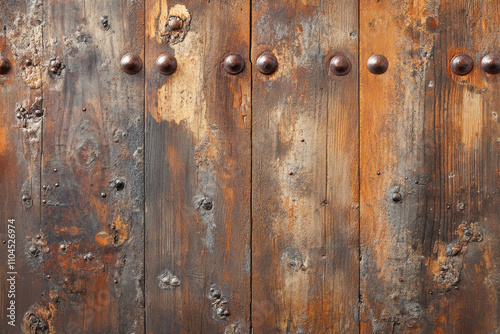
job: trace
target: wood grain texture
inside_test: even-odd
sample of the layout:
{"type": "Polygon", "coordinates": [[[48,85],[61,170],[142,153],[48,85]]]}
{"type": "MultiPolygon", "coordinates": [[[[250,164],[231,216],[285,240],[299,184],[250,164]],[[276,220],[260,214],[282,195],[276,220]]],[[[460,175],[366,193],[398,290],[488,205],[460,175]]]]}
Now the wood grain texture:
{"type": "Polygon", "coordinates": [[[358,159],[357,69],[357,3],[350,1],[253,1],[252,16],[252,59],[254,64],[262,52],[272,52],[280,62],[277,71],[269,76],[260,74],[254,66],[252,101],[253,125],[253,165],[252,294],[252,325],[255,333],[313,333],[336,332],[352,333],[358,331],[358,159]],[[342,53],[350,59],[353,69],[346,77],[334,77],[329,70],[329,59],[336,53],[342,53]]]}
{"type": "Polygon", "coordinates": [[[144,271],[143,178],[144,114],[144,72],[134,75],[125,74],[120,67],[120,60],[123,54],[130,52],[142,55],[144,43],[144,3],[140,1],[75,0],[69,1],[44,0],[43,39],[44,45],[43,70],[43,103],[45,111],[43,132],[42,195],[42,213],[41,232],[49,250],[37,268],[37,278],[43,281],[44,295],[32,301],[34,306],[28,311],[41,318],[45,309],[49,333],[144,333],[144,271]],[[114,182],[118,179],[124,182],[123,190],[117,189],[114,182]]]}
{"type": "Polygon", "coordinates": [[[361,332],[434,333],[496,333],[500,327],[499,296],[499,201],[499,173],[498,77],[485,74],[479,67],[480,60],[485,54],[498,51],[498,24],[500,5],[497,1],[462,0],[458,1],[409,1],[393,2],[360,0],[360,43],[361,153],[361,332]],[[470,74],[460,77],[451,72],[449,64],[451,58],[458,53],[467,53],[474,59],[476,66],[470,74]],[[364,65],[371,54],[384,54],[390,62],[388,73],[378,76],[369,73],[364,65]],[[392,197],[395,192],[402,194],[402,202],[393,202],[392,197]]]}
{"type": "Polygon", "coordinates": [[[0,241],[0,257],[1,261],[0,274],[0,332],[5,333],[21,333],[23,312],[28,309],[32,300],[38,299],[41,293],[41,285],[37,277],[33,276],[36,271],[34,253],[39,259],[44,257],[44,247],[39,243],[34,244],[30,243],[40,231],[40,164],[42,119],[35,115],[35,110],[39,108],[41,92],[42,32],[40,24],[42,17],[40,2],[1,1],[0,6],[0,55],[9,59],[12,66],[10,73],[0,76],[0,241]],[[12,268],[8,264],[8,259],[15,254],[15,261],[12,268]],[[33,66],[25,66],[25,59],[32,59],[33,66]],[[9,228],[9,219],[15,219],[14,228],[9,228]],[[11,301],[15,301],[14,312],[6,309],[11,306],[11,301]],[[12,286],[7,280],[15,276],[15,282],[12,286]],[[16,271],[17,275],[7,274],[16,271]]]}
{"type": "Polygon", "coordinates": [[[146,5],[146,228],[146,283],[147,317],[146,332],[154,333],[250,333],[250,216],[251,118],[250,110],[251,88],[249,54],[250,34],[249,27],[250,1],[181,1],[177,2],[149,0],[146,5]],[[242,73],[233,76],[226,73],[222,65],[225,55],[238,52],[246,60],[246,68],[242,73]],[[177,58],[177,70],[171,77],[160,74],[154,66],[157,57],[166,51],[177,58]],[[171,30],[168,26],[169,17],[176,17],[183,22],[180,30],[171,30]]]}

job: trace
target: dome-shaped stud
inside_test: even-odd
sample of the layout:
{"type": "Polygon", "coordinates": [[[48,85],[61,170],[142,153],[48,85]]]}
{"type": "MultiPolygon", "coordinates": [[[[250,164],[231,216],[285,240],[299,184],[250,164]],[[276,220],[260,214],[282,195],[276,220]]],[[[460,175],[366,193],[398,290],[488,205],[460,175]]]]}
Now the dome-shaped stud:
{"type": "Polygon", "coordinates": [[[339,54],[332,57],[330,61],[330,69],[332,73],[338,76],[343,76],[349,73],[351,69],[352,66],[350,60],[344,55],[339,54]]]}
{"type": "Polygon", "coordinates": [[[157,58],[156,62],[156,66],[158,70],[161,74],[167,75],[171,75],[172,74],[176,71],[177,67],[177,63],[176,59],[173,55],[166,53],[161,55],[157,58]]]}
{"type": "Polygon", "coordinates": [[[9,73],[11,69],[11,64],[8,58],[4,57],[0,57],[0,75],[4,75],[9,73]]]}
{"type": "Polygon", "coordinates": [[[481,67],[486,73],[494,75],[500,73],[500,54],[489,54],[485,56],[484,56],[481,61],[481,67]]]}
{"type": "Polygon", "coordinates": [[[142,68],[142,62],[141,58],[137,55],[132,53],[128,53],[122,57],[120,64],[123,71],[128,74],[137,74],[142,68]]]}
{"type": "Polygon", "coordinates": [[[258,57],[256,64],[258,70],[263,74],[267,74],[267,75],[271,74],[275,72],[278,66],[278,61],[276,57],[273,54],[269,53],[264,53],[258,57]]]}
{"type": "Polygon", "coordinates": [[[367,67],[369,71],[373,74],[380,75],[386,72],[389,66],[389,63],[386,57],[382,55],[373,55],[368,59],[367,63],[367,67]]]}
{"type": "Polygon", "coordinates": [[[237,54],[230,54],[225,58],[224,63],[224,70],[228,73],[234,75],[235,75],[243,71],[245,67],[245,61],[241,55],[237,54]]]}
{"type": "Polygon", "coordinates": [[[458,75],[462,76],[468,74],[472,70],[474,65],[473,61],[471,57],[465,54],[458,54],[453,57],[450,62],[450,66],[452,71],[457,75],[458,75]]]}

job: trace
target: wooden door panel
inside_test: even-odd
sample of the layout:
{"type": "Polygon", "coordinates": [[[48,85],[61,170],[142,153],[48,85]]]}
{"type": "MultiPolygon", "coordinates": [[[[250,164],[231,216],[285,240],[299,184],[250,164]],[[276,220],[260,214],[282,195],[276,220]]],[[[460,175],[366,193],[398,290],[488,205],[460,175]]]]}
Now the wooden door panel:
{"type": "Polygon", "coordinates": [[[499,4],[495,1],[402,1],[397,3],[361,0],[360,5],[360,39],[361,189],[361,331],[365,333],[379,332],[492,333],[500,328],[498,302],[499,287],[498,274],[499,207],[498,174],[498,76],[487,75],[479,66],[481,58],[489,52],[498,52],[498,28],[499,4]],[[465,76],[455,75],[450,68],[451,57],[462,53],[470,55],[475,63],[474,70],[465,76]],[[390,67],[384,75],[371,74],[365,65],[372,54],[381,54],[387,57],[390,67]]]}
{"type": "Polygon", "coordinates": [[[146,171],[146,271],[147,333],[246,333],[250,331],[250,245],[251,109],[251,65],[249,61],[250,32],[249,28],[250,6],[249,1],[182,1],[175,3],[165,1],[149,0],[146,5],[146,147],[145,155],[146,171]],[[162,53],[169,53],[177,59],[177,71],[171,75],[160,74],[154,64],[162,53]],[[226,73],[223,65],[225,57],[233,53],[239,53],[246,63],[244,70],[236,75],[226,73]]]}
{"type": "Polygon", "coordinates": [[[288,333],[357,332],[358,288],[358,132],[357,95],[357,3],[350,1],[253,1],[252,14],[252,63],[256,64],[260,55],[267,52],[274,54],[278,61],[278,69],[272,74],[266,76],[253,67],[252,111],[253,115],[252,150],[252,325],[255,333],[288,333]],[[329,69],[330,57],[340,53],[346,55],[352,64],[352,71],[344,76],[333,76],[329,69]]]}

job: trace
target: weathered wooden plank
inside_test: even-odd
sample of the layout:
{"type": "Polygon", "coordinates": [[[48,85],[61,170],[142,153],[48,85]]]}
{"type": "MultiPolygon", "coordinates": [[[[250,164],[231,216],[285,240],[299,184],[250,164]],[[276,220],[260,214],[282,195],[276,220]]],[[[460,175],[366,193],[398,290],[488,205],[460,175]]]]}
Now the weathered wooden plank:
{"type": "Polygon", "coordinates": [[[0,246],[0,328],[2,333],[20,333],[23,328],[23,315],[33,299],[37,299],[42,292],[40,282],[36,274],[36,266],[44,255],[46,248],[36,237],[40,230],[40,163],[42,119],[34,111],[40,109],[42,53],[41,1],[24,2],[16,1],[2,1],[0,5],[0,56],[7,58],[11,64],[11,70],[7,75],[0,75],[0,236],[2,242],[0,246]],[[25,61],[31,59],[31,64],[25,61]]]}
{"type": "Polygon", "coordinates": [[[500,329],[499,294],[499,249],[500,228],[497,222],[500,216],[498,172],[499,168],[498,77],[485,74],[479,67],[480,59],[487,53],[499,51],[498,44],[500,4],[496,1],[461,0],[457,1],[403,1],[397,2],[360,0],[360,50],[361,146],[361,293],[363,301],[361,311],[361,329],[362,333],[383,332],[492,333],[500,329]],[[471,73],[462,77],[451,73],[449,62],[458,53],[470,54],[476,65],[471,73]],[[381,76],[370,74],[364,65],[371,54],[384,54],[389,60],[389,70],[381,76]],[[401,194],[402,201],[393,201],[394,193],[401,194]]]}
{"type": "Polygon", "coordinates": [[[44,276],[44,295],[31,302],[47,310],[45,315],[35,306],[28,311],[47,322],[50,333],[144,333],[144,310],[143,285],[144,281],[143,196],[144,94],[144,70],[136,75],[125,74],[120,67],[120,58],[127,52],[142,54],[144,43],[144,3],[140,1],[74,0],[68,1],[44,0],[43,39],[44,43],[43,102],[45,110],[43,134],[42,193],[42,234],[49,250],[38,267],[38,277],[44,276]],[[116,180],[123,181],[122,186],[116,184],[116,180]]]}
{"type": "Polygon", "coordinates": [[[245,0],[205,1],[183,1],[175,2],[151,0],[146,5],[146,173],[146,276],[147,320],[146,329],[148,333],[248,333],[250,317],[250,139],[251,121],[250,108],[251,88],[249,56],[250,32],[250,2],[245,0]],[[160,74],[154,65],[158,56],[166,51],[177,59],[177,70],[171,77],[160,74]],[[247,63],[244,71],[236,75],[227,74],[223,68],[224,57],[231,53],[239,53],[247,63]],[[168,22],[171,17],[175,24],[171,27],[168,22]]]}
{"type": "Polygon", "coordinates": [[[358,199],[358,179],[357,34],[357,5],[355,1],[253,1],[252,16],[252,59],[254,64],[262,53],[271,52],[277,57],[279,64],[277,71],[270,75],[263,75],[254,68],[252,99],[253,127],[253,158],[252,315],[252,325],[256,333],[311,333],[338,332],[349,333],[358,331],[358,199]],[[352,62],[352,71],[345,76],[334,76],[329,70],[329,61],[336,53],[344,53],[352,62]]]}

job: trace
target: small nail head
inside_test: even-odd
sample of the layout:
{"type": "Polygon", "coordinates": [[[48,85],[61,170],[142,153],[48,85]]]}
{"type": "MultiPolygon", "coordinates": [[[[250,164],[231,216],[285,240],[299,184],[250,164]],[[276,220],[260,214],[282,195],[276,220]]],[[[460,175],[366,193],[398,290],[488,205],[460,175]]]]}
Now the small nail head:
{"type": "Polygon", "coordinates": [[[367,67],[369,71],[373,74],[378,75],[380,75],[386,72],[389,66],[389,63],[386,57],[382,55],[376,54],[378,55],[373,55],[368,59],[367,63],[367,67]]]}
{"type": "Polygon", "coordinates": [[[489,54],[485,56],[484,56],[481,61],[481,68],[487,73],[493,75],[500,73],[500,54],[489,54]]]}
{"type": "Polygon", "coordinates": [[[176,59],[173,55],[166,53],[164,53],[159,56],[156,61],[156,65],[157,69],[161,74],[166,75],[171,75],[176,71],[177,67],[177,63],[176,59]]]}
{"type": "Polygon", "coordinates": [[[11,69],[11,63],[8,58],[4,57],[0,57],[0,75],[5,75],[9,73],[11,69]]]}
{"type": "Polygon", "coordinates": [[[256,63],[257,69],[263,74],[269,75],[275,72],[278,66],[278,61],[276,57],[272,54],[268,52],[266,52],[259,56],[256,63]]]}
{"type": "Polygon", "coordinates": [[[473,68],[474,64],[474,63],[471,57],[465,54],[458,54],[453,57],[450,62],[450,66],[452,71],[457,75],[462,76],[467,74],[471,72],[473,68]]]}
{"type": "Polygon", "coordinates": [[[121,59],[120,64],[122,69],[125,73],[133,75],[133,74],[137,74],[142,68],[143,64],[141,59],[137,54],[129,53],[124,55],[121,59]]]}
{"type": "Polygon", "coordinates": [[[330,61],[330,68],[333,74],[337,76],[343,76],[347,75],[350,71],[352,67],[352,65],[348,57],[344,56],[346,55],[339,54],[332,57],[330,61]]]}
{"type": "Polygon", "coordinates": [[[35,114],[38,118],[39,117],[43,116],[43,110],[39,109],[35,110],[35,114]]]}
{"type": "Polygon", "coordinates": [[[392,200],[395,202],[400,202],[402,199],[402,195],[399,193],[397,192],[392,195],[392,200]]]}
{"type": "Polygon", "coordinates": [[[102,192],[101,195],[102,198],[106,198],[107,194],[104,192],[102,192]]]}
{"type": "Polygon", "coordinates": [[[226,72],[232,75],[235,75],[240,73],[244,70],[245,66],[245,61],[243,57],[241,55],[237,54],[230,54],[225,58],[224,63],[224,68],[226,72]]]}

